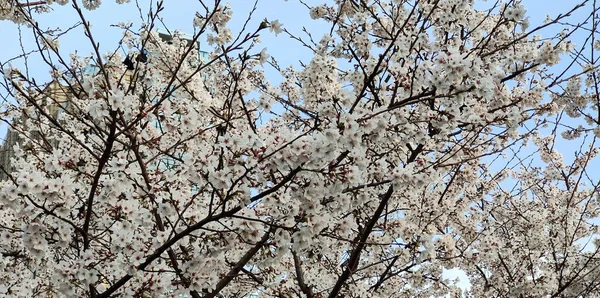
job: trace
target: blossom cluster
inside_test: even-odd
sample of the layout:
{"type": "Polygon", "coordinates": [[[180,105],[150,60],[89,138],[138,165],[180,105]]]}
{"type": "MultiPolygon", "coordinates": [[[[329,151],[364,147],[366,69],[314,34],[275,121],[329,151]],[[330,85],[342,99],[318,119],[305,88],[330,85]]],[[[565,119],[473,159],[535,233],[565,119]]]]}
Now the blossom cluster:
{"type": "MultiPolygon", "coordinates": [[[[331,24],[331,31],[306,45],[315,52],[301,67],[280,67],[266,49],[257,51],[259,33],[295,37],[278,21],[266,20],[238,36],[226,26],[234,15],[231,7],[218,1],[190,21],[198,31],[188,40],[176,32],[169,43],[163,42],[147,23],[137,33],[124,24],[122,44],[148,55],[124,65],[119,51],[83,57],[71,52],[69,62],[63,59],[58,36],[49,36],[34,25],[35,15],[12,0],[0,0],[0,18],[28,24],[41,36],[42,49],[62,65],[49,64],[55,82],[63,88],[69,103],[59,107],[49,88],[26,76],[7,76],[4,91],[16,100],[4,103],[2,111],[15,119],[10,128],[19,135],[5,180],[0,182],[0,295],[19,297],[164,297],[182,294],[194,297],[292,297],[430,297],[450,294],[484,297],[598,296],[597,229],[592,220],[599,216],[598,181],[590,173],[598,153],[599,107],[595,64],[571,75],[551,71],[574,46],[563,33],[549,39],[533,35],[520,0],[481,10],[473,1],[331,1],[308,8],[310,17],[331,24]],[[448,280],[443,272],[456,266],[468,276],[469,289],[448,280]],[[195,42],[203,36],[213,48],[206,61],[199,60],[195,42]],[[579,146],[574,157],[561,155],[560,141],[579,146]],[[272,66],[282,76],[276,85],[267,80],[264,69],[272,66]]],[[[84,9],[96,9],[102,1],[82,1],[84,9]]],[[[562,23],[565,13],[547,24],[562,23]]],[[[158,18],[162,3],[150,17],[158,18]]]]}

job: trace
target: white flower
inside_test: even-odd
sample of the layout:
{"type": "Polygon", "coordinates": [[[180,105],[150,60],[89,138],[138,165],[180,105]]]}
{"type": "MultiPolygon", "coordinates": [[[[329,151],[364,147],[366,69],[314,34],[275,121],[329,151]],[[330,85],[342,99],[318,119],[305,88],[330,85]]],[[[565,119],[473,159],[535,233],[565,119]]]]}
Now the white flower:
{"type": "Polygon", "coordinates": [[[100,6],[101,4],[101,0],[83,0],[82,2],[84,7],[89,10],[94,10],[100,6]]]}
{"type": "Polygon", "coordinates": [[[274,32],[276,36],[277,35],[279,34],[283,31],[282,28],[282,24],[278,21],[280,20],[275,20],[270,23],[270,27],[269,28],[270,32],[274,32]]]}
{"type": "Polygon", "coordinates": [[[270,56],[266,51],[266,48],[263,48],[259,55],[259,62],[261,65],[265,63],[270,56]]]}
{"type": "Polygon", "coordinates": [[[193,23],[194,27],[202,27],[206,21],[206,20],[203,16],[198,13],[197,12],[194,18],[193,23]]]}
{"type": "Polygon", "coordinates": [[[506,8],[505,12],[504,13],[505,18],[510,21],[519,21],[524,18],[526,11],[523,5],[519,4],[514,6],[506,8]]]}

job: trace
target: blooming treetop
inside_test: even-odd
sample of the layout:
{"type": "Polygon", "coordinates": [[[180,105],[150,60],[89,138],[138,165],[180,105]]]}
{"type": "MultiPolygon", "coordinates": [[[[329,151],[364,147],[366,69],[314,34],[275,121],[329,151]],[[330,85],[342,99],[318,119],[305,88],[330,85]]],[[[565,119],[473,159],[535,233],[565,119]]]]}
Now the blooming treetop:
{"type": "Polygon", "coordinates": [[[0,296],[22,297],[162,297],[182,294],[194,297],[243,297],[252,293],[264,297],[427,297],[448,295],[478,297],[574,297],[600,295],[599,248],[592,239],[598,229],[591,220],[598,216],[598,178],[589,171],[597,153],[600,130],[597,72],[596,7],[587,1],[542,24],[530,25],[521,1],[496,2],[483,10],[471,0],[337,0],[313,6],[306,4],[310,17],[328,22],[330,29],[324,36],[299,36],[285,29],[279,21],[265,20],[256,28],[245,27],[236,33],[227,28],[233,9],[220,0],[198,2],[191,45],[175,34],[172,44],[162,43],[155,32],[165,3],[157,1],[139,31],[124,23],[121,44],[150,53],[147,63],[134,62],[134,70],[128,70],[119,51],[101,52],[85,18],[87,11],[101,6],[101,0],[50,1],[34,8],[12,0],[0,0],[0,19],[26,25],[37,37],[36,47],[16,60],[36,55],[45,62],[53,78],[69,93],[69,105],[56,116],[50,110],[56,100],[45,86],[21,69],[3,64],[2,96],[13,98],[2,105],[3,116],[22,141],[16,146],[7,180],[0,182],[0,296]],[[43,30],[36,21],[37,14],[68,3],[80,16],[79,25],[95,51],[88,57],[61,51],[61,30],[43,30]],[[294,38],[314,54],[300,67],[280,67],[259,44],[260,33],[294,38]],[[441,275],[444,270],[457,267],[466,273],[471,287],[464,289],[441,275]],[[194,44],[202,37],[213,47],[208,61],[199,61],[194,44]],[[556,147],[560,141],[577,148],[572,159],[563,159],[556,147]],[[281,74],[281,84],[269,83],[263,69],[272,67],[281,74]],[[586,10],[586,24],[569,24],[572,12],[586,10]],[[590,36],[579,46],[569,40],[580,31],[590,36]],[[537,33],[554,28],[556,36],[542,37],[537,33]],[[569,66],[556,68],[562,56],[569,66]],[[96,72],[84,71],[90,64],[98,66],[96,72]]]}

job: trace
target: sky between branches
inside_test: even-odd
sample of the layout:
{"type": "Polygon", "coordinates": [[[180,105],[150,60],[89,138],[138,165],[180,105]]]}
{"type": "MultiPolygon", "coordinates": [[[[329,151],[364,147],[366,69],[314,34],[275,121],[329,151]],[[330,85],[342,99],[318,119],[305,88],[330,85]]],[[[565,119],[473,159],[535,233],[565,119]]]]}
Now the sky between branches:
{"type": "MultiPolygon", "coordinates": [[[[120,22],[133,21],[133,30],[139,30],[141,15],[146,20],[149,6],[151,1],[138,0],[140,6],[133,0],[127,5],[117,5],[114,0],[104,0],[104,4],[94,11],[84,11],[85,18],[91,23],[94,38],[100,45],[100,49],[106,53],[116,50],[123,33],[122,29],[112,26],[120,22]]],[[[312,33],[312,37],[316,42],[330,29],[324,22],[311,19],[307,8],[298,0],[259,0],[245,31],[255,30],[265,18],[270,21],[279,20],[290,33],[305,40],[309,37],[302,30],[312,33]]],[[[261,45],[249,54],[255,54],[265,47],[268,53],[277,60],[282,68],[292,65],[299,67],[299,61],[307,62],[312,58],[311,51],[285,33],[277,35],[266,30],[261,33],[261,45]]],[[[0,46],[0,68],[6,68],[10,59],[22,54],[24,49],[35,49],[35,41],[30,29],[25,26],[19,26],[7,21],[0,21],[0,32],[2,36],[2,42],[0,46]]],[[[196,11],[202,11],[201,5],[195,1],[178,1],[180,3],[168,2],[161,14],[163,22],[155,27],[163,29],[178,30],[190,34],[194,32],[193,19],[196,11]]],[[[547,15],[553,17],[570,10],[583,0],[523,0],[523,5],[526,7],[531,29],[543,23],[547,15]]],[[[70,5],[61,6],[56,4],[51,6],[52,11],[41,15],[37,18],[40,28],[45,29],[69,28],[75,25],[79,20],[77,13],[70,5]]],[[[60,50],[63,54],[75,52],[82,56],[92,56],[92,47],[83,33],[83,26],[78,26],[60,38],[60,50]]],[[[224,0],[230,4],[234,15],[229,25],[234,34],[240,31],[253,8],[256,0],[224,0]]],[[[48,82],[50,78],[47,65],[42,62],[38,55],[33,54],[27,61],[28,76],[33,77],[39,83],[48,82]]],[[[276,70],[265,63],[265,77],[273,83],[282,81],[276,70]]],[[[584,7],[567,20],[573,24],[586,18],[588,10],[584,7]]],[[[543,37],[555,34],[561,27],[551,26],[539,32],[543,37]]],[[[480,1],[475,5],[483,8],[491,7],[496,1],[480,1]]],[[[4,139],[7,128],[6,124],[0,122],[0,140],[4,139]]],[[[23,59],[10,62],[15,68],[24,69],[23,59]]],[[[564,68],[569,62],[568,57],[563,57],[560,64],[554,67],[558,69],[564,68]]],[[[304,0],[310,6],[332,0],[304,0]]],[[[201,36],[201,50],[210,51],[210,47],[201,36]]],[[[128,50],[124,47],[119,50],[124,57],[128,50]]],[[[572,156],[566,155],[564,161],[571,162],[572,156]]],[[[580,32],[579,38],[582,43],[585,38],[580,32]]],[[[576,45],[579,37],[574,36],[576,45]]]]}
{"type": "MultiPolygon", "coordinates": [[[[304,26],[317,42],[329,29],[324,22],[311,19],[307,8],[297,0],[259,0],[248,30],[255,30],[264,18],[270,21],[279,20],[290,33],[305,38],[307,37],[301,32],[304,26]]],[[[93,11],[85,11],[85,16],[91,24],[95,40],[99,42],[101,49],[107,51],[115,49],[122,34],[122,29],[110,26],[121,22],[132,21],[134,30],[140,27],[140,11],[133,1],[126,5],[118,5],[112,0],[105,0],[103,5],[93,11]]],[[[284,67],[291,65],[299,66],[298,60],[307,61],[312,57],[310,51],[284,33],[277,35],[264,31],[261,35],[262,47],[266,47],[270,55],[276,58],[280,65],[284,67]]],[[[30,48],[35,44],[30,30],[24,26],[18,26],[10,22],[0,21],[0,30],[2,37],[2,45],[0,51],[0,63],[5,63],[9,59],[21,54],[22,50],[19,41],[21,39],[25,48],[30,48]]],[[[165,11],[161,12],[164,23],[157,26],[171,30],[180,30],[187,33],[193,33],[192,21],[196,11],[202,10],[200,3],[193,1],[178,1],[182,4],[166,3],[165,11]]],[[[554,16],[569,10],[581,1],[573,0],[523,0],[532,27],[543,22],[547,15],[554,16]]],[[[40,15],[37,19],[41,28],[68,28],[74,25],[79,19],[75,11],[69,6],[52,5],[52,12],[40,15]]],[[[60,37],[60,47],[62,53],[77,52],[84,57],[91,54],[92,48],[84,36],[82,26],[60,37]]],[[[241,29],[254,5],[255,0],[228,0],[234,13],[229,25],[234,33],[241,29]]],[[[32,59],[29,64],[30,75],[34,76],[39,83],[50,77],[45,66],[32,59]]],[[[142,15],[146,18],[149,1],[139,1],[142,15]]],[[[267,79],[278,81],[277,73],[267,67],[267,79]]],[[[574,21],[585,16],[585,8],[575,15],[570,20],[574,21]]],[[[494,2],[480,1],[479,7],[487,7],[494,2]]],[[[323,3],[325,0],[305,0],[309,4],[323,3]]],[[[203,39],[200,46],[205,50],[210,48],[203,39]]],[[[550,31],[555,31],[557,27],[552,27],[550,31]]]]}

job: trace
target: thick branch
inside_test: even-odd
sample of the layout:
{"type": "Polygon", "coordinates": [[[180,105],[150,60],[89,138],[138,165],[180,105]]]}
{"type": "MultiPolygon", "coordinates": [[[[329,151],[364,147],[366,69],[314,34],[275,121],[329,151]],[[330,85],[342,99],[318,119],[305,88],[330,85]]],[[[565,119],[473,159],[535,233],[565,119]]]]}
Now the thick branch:
{"type": "MultiPolygon", "coordinates": [[[[213,216],[209,216],[198,222],[190,226],[181,232],[175,235],[170,239],[158,248],[156,249],[154,253],[147,257],[143,263],[137,266],[137,270],[143,270],[162,255],[165,252],[177,242],[191,233],[201,228],[207,224],[233,215],[240,211],[244,207],[238,206],[213,216]]],[[[287,175],[282,181],[268,190],[265,191],[251,198],[251,202],[255,202],[264,197],[276,191],[287,183],[293,179],[293,177],[301,170],[300,166],[287,175]]],[[[98,298],[107,298],[115,292],[131,279],[134,276],[127,274],[116,282],[102,294],[98,295],[98,298]]]]}
{"type": "Polygon", "coordinates": [[[86,205],[85,211],[86,211],[84,224],[83,229],[84,249],[88,249],[90,240],[89,233],[89,227],[91,219],[92,213],[92,208],[96,191],[98,187],[100,178],[103,170],[110,157],[110,155],[116,136],[115,138],[117,123],[117,118],[116,120],[117,112],[115,111],[111,111],[111,122],[109,130],[109,134],[107,138],[104,151],[99,161],[98,167],[92,183],[86,205]]]}
{"type": "Polygon", "coordinates": [[[205,295],[204,298],[213,298],[217,296],[220,292],[223,289],[233,280],[243,268],[261,248],[262,248],[269,238],[270,234],[275,230],[272,226],[263,236],[258,243],[248,251],[244,255],[227,274],[226,276],[219,281],[215,287],[214,291],[210,293],[205,295]]]}
{"type": "Polygon", "coordinates": [[[306,284],[304,280],[304,274],[301,266],[301,261],[297,254],[294,252],[292,252],[293,257],[294,261],[296,277],[297,280],[300,288],[302,292],[306,295],[306,297],[310,298],[314,297],[314,295],[311,287],[306,284]]]}
{"type": "Polygon", "coordinates": [[[356,247],[352,252],[346,267],[334,286],[328,297],[331,298],[337,298],[342,287],[351,275],[352,275],[360,260],[360,256],[362,251],[366,245],[366,242],[372,230],[376,223],[379,219],[393,192],[393,188],[391,185],[383,196],[378,207],[373,215],[361,233],[360,240],[356,247]]]}

